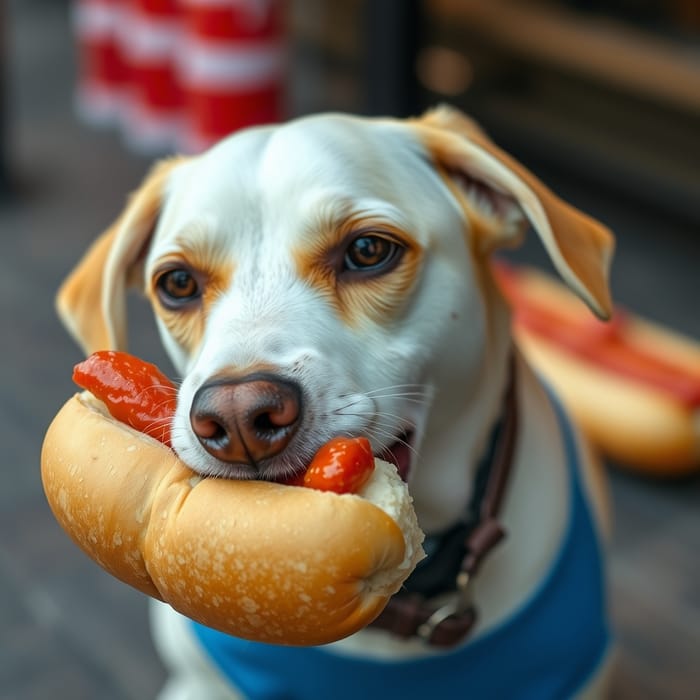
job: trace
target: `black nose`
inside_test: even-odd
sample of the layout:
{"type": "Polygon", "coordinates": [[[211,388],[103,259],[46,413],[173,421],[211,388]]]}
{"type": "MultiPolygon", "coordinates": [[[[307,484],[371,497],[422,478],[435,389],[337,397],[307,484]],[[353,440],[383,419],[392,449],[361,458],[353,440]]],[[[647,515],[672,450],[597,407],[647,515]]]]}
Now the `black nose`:
{"type": "Polygon", "coordinates": [[[255,374],[236,380],[216,380],[203,385],[195,394],[190,411],[191,426],[200,443],[213,457],[226,462],[256,466],[261,461],[279,454],[290,442],[300,423],[302,408],[301,391],[295,383],[270,375],[255,374]]]}

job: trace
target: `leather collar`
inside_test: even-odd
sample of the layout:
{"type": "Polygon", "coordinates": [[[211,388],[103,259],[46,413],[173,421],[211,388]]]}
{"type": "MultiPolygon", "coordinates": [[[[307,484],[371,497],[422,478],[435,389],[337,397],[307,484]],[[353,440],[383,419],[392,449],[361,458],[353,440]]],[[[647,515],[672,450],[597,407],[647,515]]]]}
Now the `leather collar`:
{"type": "Polygon", "coordinates": [[[445,533],[428,539],[426,546],[428,558],[421,563],[405,583],[401,591],[394,595],[372,626],[386,630],[402,638],[419,637],[432,646],[451,647],[465,640],[473,628],[477,618],[477,611],[471,597],[471,583],[484,559],[505,536],[505,532],[498,519],[512,467],[518,431],[518,406],[516,384],[515,358],[511,355],[508,381],[504,395],[502,415],[492,432],[489,446],[477,469],[472,500],[465,518],[445,533]],[[434,602],[437,597],[448,600],[440,606],[434,602]]]}

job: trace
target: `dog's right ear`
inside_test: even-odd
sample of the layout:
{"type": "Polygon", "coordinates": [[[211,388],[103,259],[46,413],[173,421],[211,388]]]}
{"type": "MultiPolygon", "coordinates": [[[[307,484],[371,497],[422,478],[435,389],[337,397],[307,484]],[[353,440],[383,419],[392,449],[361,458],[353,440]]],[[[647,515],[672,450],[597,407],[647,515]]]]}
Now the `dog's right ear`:
{"type": "Polygon", "coordinates": [[[607,227],[562,201],[532,173],[493,143],[475,122],[454,108],[443,106],[412,122],[438,168],[444,173],[446,181],[453,184],[457,199],[464,204],[475,225],[474,236],[478,252],[484,254],[500,247],[513,245],[521,240],[526,218],[539,236],[555,267],[569,285],[599,317],[608,319],[613,310],[608,284],[609,269],[614,247],[614,239],[607,227]]]}
{"type": "Polygon", "coordinates": [[[143,255],[161,209],[167,181],[173,169],[183,162],[184,158],[173,158],[159,163],[152,169],[140,187],[131,197],[126,207],[115,223],[95,241],[59,289],[56,300],[56,308],[63,323],[86,354],[102,349],[127,349],[126,299],[127,288],[134,283],[135,271],[143,255]]]}

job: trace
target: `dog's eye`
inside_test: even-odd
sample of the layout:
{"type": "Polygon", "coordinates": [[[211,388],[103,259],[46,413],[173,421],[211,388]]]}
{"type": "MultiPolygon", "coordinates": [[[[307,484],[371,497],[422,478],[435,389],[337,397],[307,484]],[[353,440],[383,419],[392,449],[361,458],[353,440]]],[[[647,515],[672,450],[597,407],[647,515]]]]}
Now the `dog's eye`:
{"type": "Polygon", "coordinates": [[[346,251],[344,259],[344,266],[346,270],[355,271],[376,271],[385,268],[398,261],[403,248],[391,239],[383,236],[366,234],[359,236],[352,241],[346,251]]]}
{"type": "Polygon", "coordinates": [[[195,299],[200,296],[200,288],[194,276],[187,269],[172,269],[161,274],[157,281],[156,286],[161,300],[165,305],[174,306],[178,306],[195,299]]]}

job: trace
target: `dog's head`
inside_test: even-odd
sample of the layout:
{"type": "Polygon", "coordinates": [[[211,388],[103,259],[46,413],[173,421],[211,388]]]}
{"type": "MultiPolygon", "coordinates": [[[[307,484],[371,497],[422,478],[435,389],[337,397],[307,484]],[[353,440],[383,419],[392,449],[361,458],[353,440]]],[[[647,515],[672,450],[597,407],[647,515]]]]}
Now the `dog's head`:
{"type": "Polygon", "coordinates": [[[606,278],[612,243],[607,229],[560,201],[519,164],[497,149],[469,119],[444,107],[414,121],[367,120],[335,115],[306,118],[285,125],[241,131],[198,158],[167,160],[156,167],[130,201],[121,217],[94,245],[64,285],[57,302],[62,317],[86,351],[126,346],[125,291],[129,284],[141,285],[152,303],[165,346],[183,376],[173,434],[175,448],[192,467],[206,474],[275,479],[299,469],[323,442],[337,434],[369,435],[376,453],[392,457],[405,477],[414,472],[425,433],[445,443],[460,439],[461,422],[467,421],[504,342],[505,322],[493,320],[497,298],[486,261],[491,250],[518,242],[529,219],[565,280],[603,317],[610,309],[606,278]]]}

